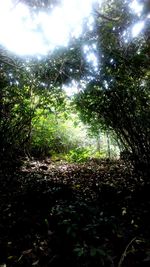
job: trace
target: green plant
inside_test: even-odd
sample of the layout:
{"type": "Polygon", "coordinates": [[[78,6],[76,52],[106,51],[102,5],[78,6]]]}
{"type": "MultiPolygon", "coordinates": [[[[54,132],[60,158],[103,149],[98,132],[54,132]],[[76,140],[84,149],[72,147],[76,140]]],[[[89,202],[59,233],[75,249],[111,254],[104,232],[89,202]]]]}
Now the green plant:
{"type": "Polygon", "coordinates": [[[68,154],[66,156],[66,160],[70,162],[77,162],[79,163],[87,161],[88,158],[90,158],[91,153],[90,149],[85,147],[86,148],[82,147],[77,147],[79,148],[76,148],[72,150],[70,150],[68,154]]]}

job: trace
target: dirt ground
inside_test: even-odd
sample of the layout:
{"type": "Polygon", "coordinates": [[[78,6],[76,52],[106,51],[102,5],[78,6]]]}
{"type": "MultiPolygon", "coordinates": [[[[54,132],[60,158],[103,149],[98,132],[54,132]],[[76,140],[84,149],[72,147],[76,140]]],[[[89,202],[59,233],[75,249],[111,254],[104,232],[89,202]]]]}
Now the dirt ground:
{"type": "Polygon", "coordinates": [[[42,161],[33,160],[31,161],[25,161],[22,167],[14,172],[9,173],[4,172],[0,172],[0,266],[6,267],[21,266],[38,266],[42,267],[53,266],[57,266],[90,267],[104,266],[117,267],[150,267],[150,184],[144,182],[143,178],[139,175],[135,175],[130,164],[126,165],[123,161],[110,161],[96,160],[90,161],[84,164],[70,164],[63,162],[54,162],[47,159],[42,161]]]}

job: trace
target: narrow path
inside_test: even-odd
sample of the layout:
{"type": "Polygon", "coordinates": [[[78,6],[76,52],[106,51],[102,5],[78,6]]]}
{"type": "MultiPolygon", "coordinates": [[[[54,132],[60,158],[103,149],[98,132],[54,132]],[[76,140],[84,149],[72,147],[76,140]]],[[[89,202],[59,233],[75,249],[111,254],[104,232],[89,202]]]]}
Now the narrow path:
{"type": "Polygon", "coordinates": [[[85,266],[93,267],[102,266],[117,266],[124,250],[131,240],[134,238],[133,250],[124,260],[125,267],[134,266],[147,266],[145,259],[148,251],[150,232],[149,215],[150,199],[148,186],[144,187],[144,181],[136,177],[133,173],[131,166],[127,166],[121,161],[112,162],[104,161],[91,161],[85,164],[70,164],[63,162],[52,162],[48,160],[42,161],[31,161],[25,162],[24,166],[20,170],[13,174],[1,175],[0,180],[0,264],[5,263],[7,267],[20,266],[39,266],[43,267],[52,266],[60,266],[63,261],[66,267],[72,266],[76,267],[85,266]]]}

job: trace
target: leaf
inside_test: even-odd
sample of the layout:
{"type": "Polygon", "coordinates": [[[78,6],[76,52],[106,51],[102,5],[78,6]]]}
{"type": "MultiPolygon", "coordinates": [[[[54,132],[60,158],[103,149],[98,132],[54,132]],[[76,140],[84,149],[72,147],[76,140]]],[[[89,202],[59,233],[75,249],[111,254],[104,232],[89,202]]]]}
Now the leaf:
{"type": "Polygon", "coordinates": [[[37,262],[36,260],[33,264],[32,262],[32,266],[34,266],[38,265],[39,261],[38,259],[37,262]]]}
{"type": "Polygon", "coordinates": [[[80,247],[76,248],[75,247],[74,252],[78,253],[77,254],[79,258],[80,257],[84,255],[84,248],[80,247]]]}
{"type": "Polygon", "coordinates": [[[32,251],[32,249],[29,249],[25,251],[24,250],[22,254],[25,255],[30,254],[32,251]]]}
{"type": "Polygon", "coordinates": [[[6,259],[11,260],[15,257],[14,256],[10,256],[6,259]]]}

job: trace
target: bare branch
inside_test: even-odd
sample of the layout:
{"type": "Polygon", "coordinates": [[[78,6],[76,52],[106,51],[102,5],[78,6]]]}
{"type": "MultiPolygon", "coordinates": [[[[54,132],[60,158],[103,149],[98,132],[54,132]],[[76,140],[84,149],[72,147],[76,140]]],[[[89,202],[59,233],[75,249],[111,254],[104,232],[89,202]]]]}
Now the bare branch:
{"type": "Polygon", "coordinates": [[[100,18],[110,21],[114,21],[115,22],[119,21],[120,17],[116,17],[116,18],[109,17],[101,13],[97,10],[95,10],[95,14],[96,12],[98,14],[98,18],[100,18]]]}

